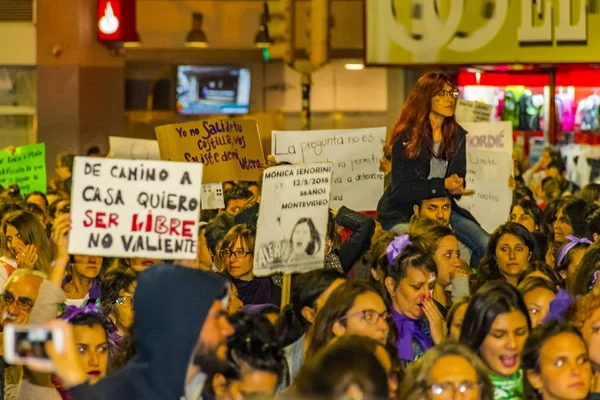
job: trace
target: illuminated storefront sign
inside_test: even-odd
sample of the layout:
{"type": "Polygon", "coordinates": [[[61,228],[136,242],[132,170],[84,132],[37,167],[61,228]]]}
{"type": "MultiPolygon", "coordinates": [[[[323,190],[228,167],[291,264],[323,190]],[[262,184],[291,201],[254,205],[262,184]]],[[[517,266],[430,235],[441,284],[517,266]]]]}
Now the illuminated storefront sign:
{"type": "Polygon", "coordinates": [[[586,8],[586,0],[539,0],[535,2],[522,0],[483,0],[476,2],[462,0],[366,0],[366,59],[369,64],[487,64],[510,63],[561,63],[598,62],[600,47],[600,14],[596,7],[586,8]]]}

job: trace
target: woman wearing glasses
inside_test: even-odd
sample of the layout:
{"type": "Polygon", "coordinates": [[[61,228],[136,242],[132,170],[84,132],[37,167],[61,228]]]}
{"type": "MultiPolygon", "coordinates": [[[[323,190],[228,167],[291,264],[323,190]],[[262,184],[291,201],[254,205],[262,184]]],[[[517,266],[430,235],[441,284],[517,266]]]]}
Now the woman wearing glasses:
{"type": "Polygon", "coordinates": [[[281,301],[281,288],[275,284],[270,277],[255,277],[253,273],[253,256],[255,241],[255,234],[245,224],[239,224],[230,229],[224,238],[221,246],[220,255],[221,260],[225,264],[227,273],[238,290],[239,299],[246,305],[253,304],[265,304],[270,303],[279,306],[281,301]]]}
{"type": "Polygon", "coordinates": [[[459,97],[459,92],[448,76],[440,72],[430,72],[421,77],[411,91],[403,107],[400,118],[386,141],[386,151],[391,153],[392,167],[390,184],[386,189],[378,204],[377,217],[383,228],[403,233],[413,213],[413,206],[423,200],[444,197],[452,197],[452,211],[450,223],[457,233],[458,239],[472,250],[471,266],[477,266],[484,253],[489,236],[479,225],[473,216],[466,210],[459,207],[453,199],[474,193],[465,188],[466,164],[466,132],[454,119],[455,100],[459,97]]]}
{"type": "Polygon", "coordinates": [[[400,399],[416,399],[420,400],[435,399],[494,400],[492,385],[487,375],[487,369],[478,357],[466,346],[453,342],[445,342],[429,350],[420,360],[409,368],[400,389],[400,399]]]}
{"type": "Polygon", "coordinates": [[[311,341],[305,359],[309,359],[335,338],[351,334],[370,337],[385,345],[387,343],[390,328],[387,321],[388,313],[384,300],[379,290],[367,282],[359,281],[346,281],[332,292],[325,305],[319,313],[313,326],[311,341]]]}

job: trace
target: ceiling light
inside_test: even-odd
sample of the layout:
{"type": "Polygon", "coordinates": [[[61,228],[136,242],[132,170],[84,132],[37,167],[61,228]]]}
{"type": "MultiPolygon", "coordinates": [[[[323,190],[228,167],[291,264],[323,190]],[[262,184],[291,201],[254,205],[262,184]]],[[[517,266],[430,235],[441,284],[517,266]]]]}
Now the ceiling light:
{"type": "Polygon", "coordinates": [[[203,48],[208,47],[207,37],[203,29],[203,13],[193,13],[193,17],[192,28],[188,34],[185,41],[185,46],[188,47],[199,48],[203,48]]]}

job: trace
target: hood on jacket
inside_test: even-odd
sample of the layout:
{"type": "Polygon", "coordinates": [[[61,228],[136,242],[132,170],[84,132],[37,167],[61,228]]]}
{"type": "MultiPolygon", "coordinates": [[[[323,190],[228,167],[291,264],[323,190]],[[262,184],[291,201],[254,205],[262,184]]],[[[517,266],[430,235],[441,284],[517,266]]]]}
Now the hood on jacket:
{"type": "Polygon", "coordinates": [[[212,304],[223,294],[227,284],[226,280],[213,273],[191,268],[158,263],[140,274],[134,297],[135,312],[133,334],[136,356],[122,369],[97,383],[93,388],[100,398],[113,400],[130,398],[151,399],[180,399],[184,394],[186,373],[201,330],[212,304]]]}

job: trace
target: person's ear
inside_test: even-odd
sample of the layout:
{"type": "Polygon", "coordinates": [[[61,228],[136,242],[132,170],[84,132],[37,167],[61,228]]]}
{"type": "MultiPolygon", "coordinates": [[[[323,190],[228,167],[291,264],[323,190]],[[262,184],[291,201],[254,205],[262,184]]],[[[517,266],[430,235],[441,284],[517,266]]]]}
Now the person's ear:
{"type": "Polygon", "coordinates": [[[417,215],[418,216],[420,211],[420,207],[416,204],[414,205],[413,206],[413,211],[414,215],[417,215]]]}
{"type": "Polygon", "coordinates": [[[532,369],[529,369],[526,371],[527,377],[532,387],[537,391],[539,391],[542,387],[542,380],[541,375],[532,369]]]}
{"type": "Polygon", "coordinates": [[[314,324],[315,320],[315,311],[313,308],[306,306],[302,308],[301,313],[305,320],[309,322],[310,324],[314,324]]]}
{"type": "Polygon", "coordinates": [[[386,289],[391,297],[395,297],[395,295],[396,283],[394,279],[390,277],[386,277],[384,282],[386,289]]]}
{"type": "Polygon", "coordinates": [[[593,233],[593,241],[596,242],[597,242],[600,237],[597,233],[593,233]]]}
{"type": "Polygon", "coordinates": [[[375,268],[371,268],[370,271],[372,276],[375,280],[375,281],[379,282],[379,278],[377,270],[375,268]]]}
{"type": "Polygon", "coordinates": [[[332,327],[332,332],[336,337],[340,337],[345,335],[344,334],[346,333],[346,328],[340,321],[336,321],[332,327]]]}

